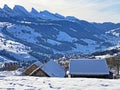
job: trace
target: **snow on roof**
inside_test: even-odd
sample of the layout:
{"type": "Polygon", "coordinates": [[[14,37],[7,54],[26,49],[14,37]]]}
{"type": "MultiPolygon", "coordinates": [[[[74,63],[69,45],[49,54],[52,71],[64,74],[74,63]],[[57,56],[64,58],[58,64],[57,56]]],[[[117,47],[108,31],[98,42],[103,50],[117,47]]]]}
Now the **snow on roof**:
{"type": "Polygon", "coordinates": [[[58,64],[52,60],[48,61],[42,68],[42,70],[50,76],[53,77],[64,77],[65,76],[65,72],[64,68],[63,68],[58,64]]]}
{"type": "Polygon", "coordinates": [[[39,67],[43,64],[39,61],[36,61],[34,64],[39,67]]]}
{"type": "Polygon", "coordinates": [[[76,60],[71,60],[69,65],[71,66],[69,68],[70,74],[79,75],[100,75],[109,74],[109,69],[106,63],[106,60],[104,59],[98,60],[100,59],[80,59],[76,60]]]}

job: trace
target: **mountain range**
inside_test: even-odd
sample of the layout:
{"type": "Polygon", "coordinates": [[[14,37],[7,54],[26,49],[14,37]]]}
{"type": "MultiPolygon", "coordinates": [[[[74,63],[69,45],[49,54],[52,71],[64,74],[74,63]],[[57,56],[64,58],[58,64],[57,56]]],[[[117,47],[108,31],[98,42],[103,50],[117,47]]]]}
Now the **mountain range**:
{"type": "Polygon", "coordinates": [[[31,12],[28,12],[24,7],[19,5],[15,5],[13,9],[12,9],[6,5],[4,5],[4,7],[0,9],[0,56],[8,59],[17,60],[41,60],[39,59],[46,60],[44,59],[51,57],[49,56],[54,56],[62,54],[62,55],[72,53],[76,53],[87,54],[92,53],[98,51],[105,50],[111,47],[117,46],[118,45],[119,47],[120,39],[120,23],[105,22],[103,23],[90,22],[83,20],[81,20],[73,16],[66,16],[66,17],[57,13],[52,13],[46,10],[40,12],[33,8],[32,7],[31,12]]]}

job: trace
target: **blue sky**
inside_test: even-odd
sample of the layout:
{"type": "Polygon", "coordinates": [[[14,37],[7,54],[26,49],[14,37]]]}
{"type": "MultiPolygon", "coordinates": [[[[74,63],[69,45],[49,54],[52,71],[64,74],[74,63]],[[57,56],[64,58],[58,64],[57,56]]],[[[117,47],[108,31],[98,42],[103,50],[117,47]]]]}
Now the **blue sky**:
{"type": "Polygon", "coordinates": [[[80,19],[82,20],[86,20],[92,22],[113,22],[117,23],[118,21],[120,24],[120,0],[0,0],[0,7],[3,7],[4,4],[8,4],[9,7],[13,8],[13,6],[17,4],[17,5],[21,5],[25,7],[26,9],[30,11],[32,7],[33,7],[39,11],[46,10],[48,10],[54,13],[59,13],[66,16],[75,16],[80,19]]]}

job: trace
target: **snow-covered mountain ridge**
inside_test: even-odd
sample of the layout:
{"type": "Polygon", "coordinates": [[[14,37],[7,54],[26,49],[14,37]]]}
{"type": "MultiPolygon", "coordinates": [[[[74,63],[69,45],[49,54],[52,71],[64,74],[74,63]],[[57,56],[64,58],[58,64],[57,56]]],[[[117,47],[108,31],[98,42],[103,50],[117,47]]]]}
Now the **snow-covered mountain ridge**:
{"type": "Polygon", "coordinates": [[[12,9],[6,5],[2,8],[0,8],[0,48],[1,52],[5,51],[5,54],[0,54],[4,57],[9,58],[8,54],[18,60],[29,60],[48,59],[45,57],[53,56],[57,54],[75,53],[76,52],[83,53],[83,54],[87,53],[91,53],[97,51],[106,49],[112,46],[115,46],[119,44],[120,36],[119,38],[120,32],[120,23],[114,24],[116,23],[92,23],[82,20],[77,19],[77,18],[72,16],[68,16],[66,17],[59,14],[54,14],[46,10],[44,11],[38,11],[33,8],[32,8],[31,12],[28,12],[24,7],[17,5],[12,9]]]}

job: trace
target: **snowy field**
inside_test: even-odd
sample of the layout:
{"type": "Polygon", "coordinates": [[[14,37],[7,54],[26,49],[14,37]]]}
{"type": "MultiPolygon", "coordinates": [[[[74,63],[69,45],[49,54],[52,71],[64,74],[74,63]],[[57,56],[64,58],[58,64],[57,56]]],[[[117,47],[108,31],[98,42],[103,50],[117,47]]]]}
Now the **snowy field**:
{"type": "Polygon", "coordinates": [[[113,80],[115,79],[98,79],[82,78],[54,78],[38,77],[22,76],[0,76],[0,90],[120,90],[120,81],[119,79],[113,80]]]}

